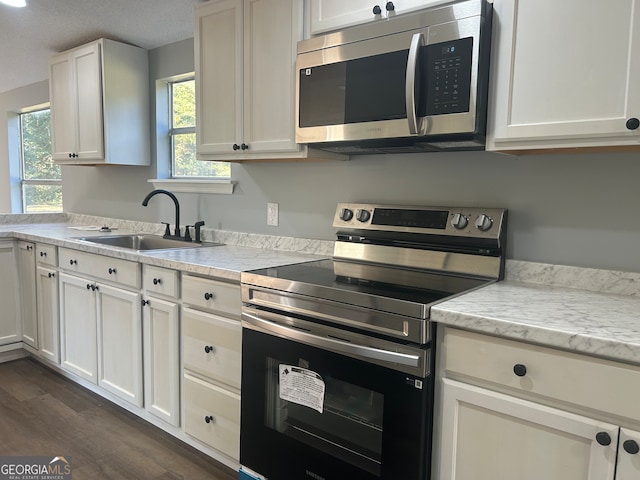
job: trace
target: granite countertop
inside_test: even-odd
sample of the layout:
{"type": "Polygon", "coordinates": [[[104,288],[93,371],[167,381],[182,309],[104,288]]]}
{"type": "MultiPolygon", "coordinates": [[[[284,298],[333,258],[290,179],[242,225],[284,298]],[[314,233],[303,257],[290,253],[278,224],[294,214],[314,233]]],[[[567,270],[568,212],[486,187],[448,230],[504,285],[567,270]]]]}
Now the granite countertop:
{"type": "Polygon", "coordinates": [[[327,257],[323,255],[312,254],[228,244],[216,246],[171,250],[146,251],[142,252],[108,246],[77,240],[76,237],[85,237],[107,235],[119,235],[131,233],[139,233],[139,230],[128,231],[119,229],[110,233],[78,230],[70,227],[79,227],[74,223],[41,223],[37,224],[8,224],[0,225],[0,237],[11,238],[44,243],[138,262],[151,265],[160,266],[197,274],[212,276],[232,281],[239,282],[240,272],[289,264],[319,260],[327,257]]]}
{"type": "Polygon", "coordinates": [[[506,279],[436,305],[431,309],[431,318],[438,323],[508,338],[631,363],[640,364],[640,296],[545,284],[540,284],[506,279]]]}

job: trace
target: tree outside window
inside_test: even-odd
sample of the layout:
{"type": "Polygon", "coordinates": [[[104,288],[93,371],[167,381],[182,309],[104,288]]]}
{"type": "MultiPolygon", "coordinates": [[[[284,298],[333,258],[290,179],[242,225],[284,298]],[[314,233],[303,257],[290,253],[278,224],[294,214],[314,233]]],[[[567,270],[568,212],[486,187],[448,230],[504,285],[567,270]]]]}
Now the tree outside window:
{"type": "Polygon", "coordinates": [[[218,162],[200,161],[196,159],[196,148],[195,127],[196,123],[195,108],[195,80],[190,79],[169,83],[171,112],[170,136],[171,140],[172,164],[172,177],[177,178],[211,177],[218,178],[230,178],[230,165],[225,162],[218,162]]]}
{"type": "Polygon", "coordinates": [[[54,163],[52,158],[50,128],[50,109],[44,109],[20,114],[21,175],[23,213],[63,212],[62,200],[62,183],[60,166],[54,163]]]}

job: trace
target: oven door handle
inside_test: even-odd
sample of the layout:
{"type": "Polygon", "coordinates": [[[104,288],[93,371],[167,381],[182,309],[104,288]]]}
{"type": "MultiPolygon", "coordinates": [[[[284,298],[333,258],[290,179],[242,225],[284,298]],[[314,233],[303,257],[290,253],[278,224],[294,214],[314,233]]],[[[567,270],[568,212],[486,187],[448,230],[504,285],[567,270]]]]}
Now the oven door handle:
{"type": "Polygon", "coordinates": [[[318,336],[302,330],[281,325],[259,317],[251,313],[244,311],[242,314],[243,323],[247,324],[252,328],[304,343],[313,346],[329,350],[365,360],[374,360],[403,365],[411,367],[420,367],[421,356],[397,352],[351,343],[347,341],[331,338],[318,336]]]}
{"type": "Polygon", "coordinates": [[[408,122],[409,134],[418,134],[420,130],[419,120],[417,117],[417,113],[415,95],[415,90],[416,74],[419,50],[421,46],[424,46],[424,35],[421,33],[415,33],[412,38],[407,62],[406,75],[405,92],[406,110],[408,122]]]}

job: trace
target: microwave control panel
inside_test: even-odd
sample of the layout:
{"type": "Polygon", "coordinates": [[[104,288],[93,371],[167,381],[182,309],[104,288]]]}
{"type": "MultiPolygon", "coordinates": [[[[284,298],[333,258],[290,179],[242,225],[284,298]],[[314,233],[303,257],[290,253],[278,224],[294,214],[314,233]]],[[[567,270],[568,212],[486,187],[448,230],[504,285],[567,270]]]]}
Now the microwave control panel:
{"type": "Polygon", "coordinates": [[[473,37],[469,37],[446,42],[428,45],[422,48],[426,59],[427,76],[426,81],[426,99],[424,116],[468,112],[470,107],[470,95],[472,63],[473,37]]]}

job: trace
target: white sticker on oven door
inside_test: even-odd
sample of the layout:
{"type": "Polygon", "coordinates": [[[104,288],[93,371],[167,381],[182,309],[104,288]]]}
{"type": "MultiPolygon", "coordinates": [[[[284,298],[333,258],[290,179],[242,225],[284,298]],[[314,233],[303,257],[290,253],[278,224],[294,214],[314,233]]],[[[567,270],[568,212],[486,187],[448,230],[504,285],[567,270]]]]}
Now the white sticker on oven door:
{"type": "Polygon", "coordinates": [[[283,364],[279,364],[279,370],[280,388],[279,393],[281,399],[311,408],[321,413],[323,412],[323,407],[325,391],[325,384],[321,376],[317,373],[300,367],[283,364]]]}

